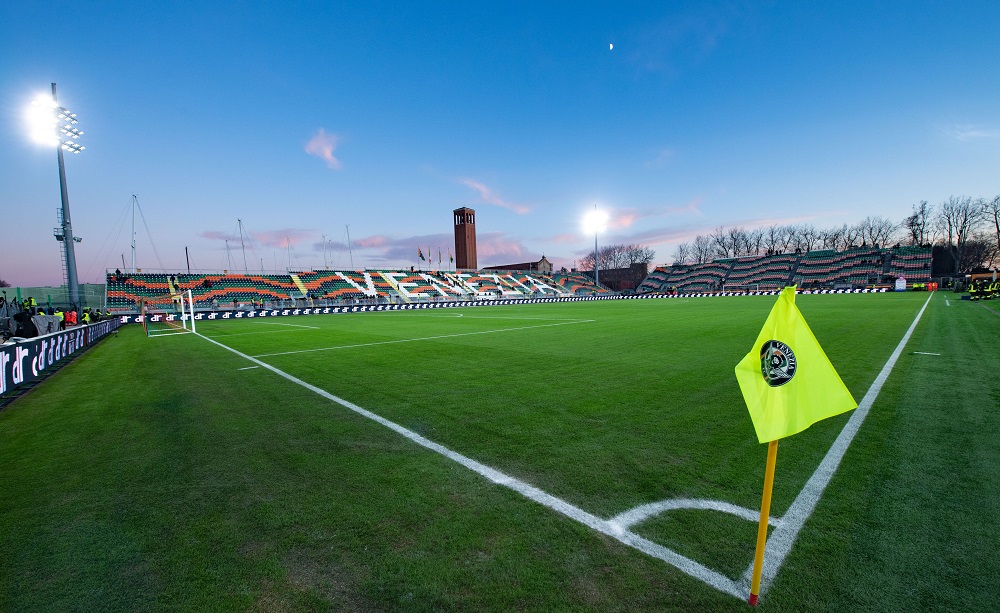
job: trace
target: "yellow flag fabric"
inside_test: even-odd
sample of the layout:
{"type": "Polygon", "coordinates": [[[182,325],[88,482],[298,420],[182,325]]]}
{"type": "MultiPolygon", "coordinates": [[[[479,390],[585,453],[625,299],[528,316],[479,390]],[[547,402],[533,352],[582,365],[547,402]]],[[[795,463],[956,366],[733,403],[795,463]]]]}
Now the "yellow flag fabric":
{"type": "Polygon", "coordinates": [[[770,313],[751,351],[740,361],[735,370],[737,379],[749,411],[759,442],[764,443],[801,432],[817,421],[854,409],[857,404],[824,352],[795,304],[795,286],[784,288],[770,313]]]}

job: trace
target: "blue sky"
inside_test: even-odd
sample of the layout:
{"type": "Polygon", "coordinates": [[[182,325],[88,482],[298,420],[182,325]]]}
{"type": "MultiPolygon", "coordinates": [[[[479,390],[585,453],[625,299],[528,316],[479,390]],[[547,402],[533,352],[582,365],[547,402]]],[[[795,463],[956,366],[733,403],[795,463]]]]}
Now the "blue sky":
{"type": "Polygon", "coordinates": [[[951,195],[994,196],[1000,192],[1000,5],[993,2],[606,2],[401,3],[37,2],[0,3],[0,211],[2,218],[0,276],[15,285],[61,284],[59,246],[52,236],[60,196],[54,152],[31,142],[24,127],[24,107],[56,81],[60,103],[78,113],[86,152],[67,158],[67,173],[81,282],[96,282],[130,256],[130,196],[137,193],[152,239],[137,219],[137,267],[184,271],[187,245],[193,269],[244,269],[237,219],[245,225],[249,271],[324,266],[323,235],[331,242],[325,260],[332,268],[352,266],[343,244],[350,226],[354,268],[407,267],[416,263],[417,246],[446,254],[453,241],[451,210],[463,205],[477,209],[480,266],[547,258],[568,267],[594,245],[579,221],[596,203],[612,217],[600,242],[640,242],[656,249],[656,263],[668,262],[676,244],[719,226],[809,222],[823,228],[879,215],[900,221],[921,198],[936,204],[951,195]]]}

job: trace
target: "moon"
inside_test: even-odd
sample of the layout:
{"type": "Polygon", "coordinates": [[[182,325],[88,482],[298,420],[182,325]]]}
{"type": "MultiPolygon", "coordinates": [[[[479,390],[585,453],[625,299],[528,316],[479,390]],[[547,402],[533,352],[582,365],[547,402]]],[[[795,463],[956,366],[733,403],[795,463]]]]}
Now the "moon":
{"type": "Polygon", "coordinates": [[[609,46],[609,50],[613,50],[614,45],[612,44],[614,43],[610,43],[609,46]]]}

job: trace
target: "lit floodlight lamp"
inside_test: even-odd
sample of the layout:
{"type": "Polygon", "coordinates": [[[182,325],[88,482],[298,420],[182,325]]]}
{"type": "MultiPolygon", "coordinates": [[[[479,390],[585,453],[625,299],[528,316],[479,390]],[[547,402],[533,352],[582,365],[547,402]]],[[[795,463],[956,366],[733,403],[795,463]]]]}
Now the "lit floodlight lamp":
{"type": "Polygon", "coordinates": [[[54,102],[48,97],[40,95],[29,106],[26,111],[26,120],[29,134],[34,142],[46,145],[59,145],[59,140],[56,131],[58,120],[54,112],[56,107],[54,102]]]}
{"type": "Polygon", "coordinates": [[[584,216],[583,223],[584,231],[588,234],[593,233],[594,237],[594,273],[595,287],[599,284],[598,246],[597,239],[599,233],[605,231],[608,219],[607,213],[598,209],[596,203],[593,211],[588,213],[584,216]]]}
{"type": "Polygon", "coordinates": [[[608,216],[606,212],[599,210],[595,206],[594,210],[586,214],[583,219],[583,227],[584,231],[587,235],[605,231],[608,219],[608,216]]]}

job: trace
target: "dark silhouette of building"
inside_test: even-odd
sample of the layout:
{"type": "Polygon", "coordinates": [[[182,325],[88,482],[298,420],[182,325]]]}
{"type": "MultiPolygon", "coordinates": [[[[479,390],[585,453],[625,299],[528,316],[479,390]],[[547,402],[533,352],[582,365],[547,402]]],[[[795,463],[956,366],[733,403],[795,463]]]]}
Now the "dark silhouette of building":
{"type": "Polygon", "coordinates": [[[476,231],[475,222],[475,211],[467,206],[453,210],[454,218],[456,269],[477,269],[476,231]]]}
{"type": "Polygon", "coordinates": [[[551,274],[553,270],[552,265],[543,254],[540,261],[485,267],[482,270],[499,270],[522,271],[530,271],[542,274],[551,274]]]}

